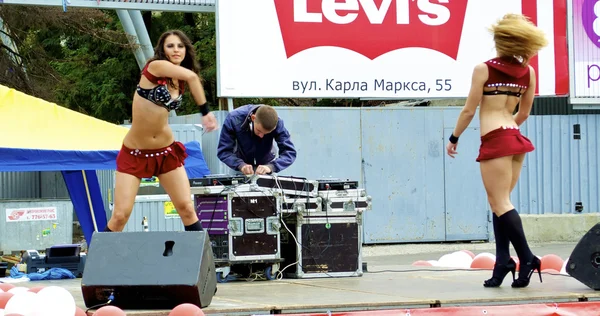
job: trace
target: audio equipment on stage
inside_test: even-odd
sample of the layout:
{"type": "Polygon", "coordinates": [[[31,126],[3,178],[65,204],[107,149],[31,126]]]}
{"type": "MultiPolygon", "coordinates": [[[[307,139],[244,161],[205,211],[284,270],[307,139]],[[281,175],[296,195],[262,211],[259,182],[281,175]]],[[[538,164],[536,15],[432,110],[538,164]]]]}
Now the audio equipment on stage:
{"type": "Polygon", "coordinates": [[[339,179],[334,178],[330,179],[317,179],[318,185],[318,191],[335,190],[339,190],[358,189],[358,181],[355,181],[347,179],[339,179]]]}
{"type": "MultiPolygon", "coordinates": [[[[45,254],[41,254],[36,250],[27,250],[22,257],[22,262],[26,264],[26,273],[41,273],[53,268],[61,268],[66,269],[73,273],[77,277],[82,277],[87,257],[86,253],[81,253],[81,245],[77,244],[68,244],[66,245],[58,245],[47,248],[45,254]]],[[[5,275],[0,275],[1,278],[5,275]]]]}
{"type": "Polygon", "coordinates": [[[294,196],[302,196],[317,197],[317,181],[313,180],[307,180],[306,178],[294,177],[287,177],[268,175],[253,175],[251,179],[252,184],[262,188],[271,189],[275,191],[278,191],[282,194],[294,196]]]}
{"type": "Polygon", "coordinates": [[[600,223],[598,223],[589,230],[580,240],[572,252],[566,265],[565,269],[568,274],[590,288],[596,290],[600,290],[600,223]]]}
{"type": "Polygon", "coordinates": [[[207,231],[164,231],[162,232],[97,232],[93,234],[82,279],[82,292],[85,304],[89,307],[105,304],[112,298],[111,305],[126,309],[171,309],[180,304],[191,303],[203,308],[210,305],[216,290],[216,275],[214,259],[207,231]]]}
{"type": "Polygon", "coordinates": [[[245,176],[234,176],[222,174],[215,175],[208,175],[202,178],[196,178],[190,179],[190,186],[193,187],[216,186],[226,186],[245,183],[249,179],[245,176]]]}

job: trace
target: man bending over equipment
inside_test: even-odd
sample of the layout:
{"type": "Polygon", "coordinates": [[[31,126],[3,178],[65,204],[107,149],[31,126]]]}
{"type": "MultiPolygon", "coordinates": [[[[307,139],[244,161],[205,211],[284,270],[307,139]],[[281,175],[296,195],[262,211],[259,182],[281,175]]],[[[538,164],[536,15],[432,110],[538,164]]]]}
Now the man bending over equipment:
{"type": "Polygon", "coordinates": [[[223,124],[217,151],[217,155],[220,160],[232,169],[240,172],[245,175],[278,173],[292,165],[296,158],[297,153],[288,131],[284,126],[283,120],[279,118],[275,109],[268,105],[255,105],[251,104],[240,107],[229,113],[223,124]],[[273,141],[276,140],[279,150],[278,157],[274,154],[273,141]]]}

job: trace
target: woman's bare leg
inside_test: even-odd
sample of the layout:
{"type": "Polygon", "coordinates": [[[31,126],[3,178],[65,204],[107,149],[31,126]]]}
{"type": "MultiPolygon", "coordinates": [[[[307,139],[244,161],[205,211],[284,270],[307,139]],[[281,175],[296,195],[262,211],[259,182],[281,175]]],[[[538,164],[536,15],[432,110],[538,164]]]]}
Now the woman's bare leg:
{"type": "Polygon", "coordinates": [[[141,179],[129,174],[123,173],[117,171],[115,179],[114,204],[113,212],[105,230],[108,231],[119,232],[123,230],[131,214],[135,202],[135,198],[139,189],[141,179]]]}

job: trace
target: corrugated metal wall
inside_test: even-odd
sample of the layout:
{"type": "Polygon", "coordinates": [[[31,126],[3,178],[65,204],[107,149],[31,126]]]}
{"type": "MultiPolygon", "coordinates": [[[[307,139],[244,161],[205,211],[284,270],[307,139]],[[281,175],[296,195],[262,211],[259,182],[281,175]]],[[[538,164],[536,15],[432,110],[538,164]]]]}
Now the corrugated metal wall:
{"type": "Polygon", "coordinates": [[[170,202],[169,196],[165,194],[160,194],[156,195],[137,196],[132,215],[122,231],[129,232],[136,232],[145,231],[142,222],[144,217],[147,217],[148,223],[148,229],[151,231],[181,231],[185,229],[180,218],[178,215],[170,215],[165,214],[165,204],[170,202]]]}
{"type": "Polygon", "coordinates": [[[28,199],[39,198],[40,194],[40,172],[0,172],[0,200],[11,199],[28,199]]]}
{"type": "MultiPolygon", "coordinates": [[[[203,153],[209,169],[212,174],[232,174],[231,170],[217,158],[217,149],[221,127],[228,113],[227,111],[213,111],[219,125],[219,129],[215,132],[205,133],[202,138],[202,145],[203,153]]],[[[199,113],[191,115],[169,117],[169,124],[202,124],[201,115],[199,113]]]]}
{"type": "MultiPolygon", "coordinates": [[[[312,108],[278,107],[278,111],[290,132],[298,151],[298,157],[294,165],[281,174],[312,178],[333,177],[358,179],[373,198],[373,210],[364,216],[365,243],[382,243],[428,241],[474,240],[487,239],[490,233],[489,208],[480,175],[479,164],[475,162],[480,144],[479,125],[477,116],[462,136],[457,159],[451,159],[445,153],[444,146],[454,126],[461,107],[409,108],[391,106],[384,108],[312,108]]],[[[575,213],[575,202],[583,203],[585,212],[598,212],[596,197],[600,194],[598,184],[597,131],[600,124],[598,115],[532,115],[522,127],[523,133],[533,141],[537,150],[528,156],[523,168],[521,179],[512,195],[513,201],[522,214],[575,213]],[[581,140],[573,140],[573,124],[581,125],[581,140]]],[[[212,149],[204,147],[206,155],[212,149]]]]}
{"type": "Polygon", "coordinates": [[[539,116],[531,117],[523,127],[523,132],[536,145],[536,150],[527,156],[520,179],[512,196],[520,212],[531,214],[555,214],[576,213],[576,202],[581,202],[584,207],[583,212],[599,212],[598,198],[600,194],[599,177],[599,164],[598,149],[600,137],[600,115],[572,115],[568,116],[539,116]],[[580,139],[575,139],[574,128],[578,125],[580,129],[580,139]]]}
{"type": "MultiPolygon", "coordinates": [[[[479,128],[477,116],[461,137],[457,159],[447,157],[444,148],[461,108],[457,107],[416,107],[412,108],[388,106],[384,108],[326,108],[282,107],[276,108],[290,132],[298,151],[298,157],[293,166],[280,174],[317,179],[327,177],[357,179],[373,198],[373,209],[364,216],[364,240],[367,244],[424,241],[474,240],[489,238],[489,209],[480,176],[479,164],[475,162],[479,147],[479,128]]],[[[600,115],[532,115],[522,127],[522,132],[533,141],[537,150],[528,155],[523,167],[521,177],[512,195],[513,202],[522,214],[554,214],[575,213],[578,201],[583,205],[583,212],[598,212],[597,198],[600,194],[598,149],[600,136],[600,115]],[[578,126],[580,139],[573,139],[578,126]]],[[[2,182],[3,195],[14,194],[26,199],[43,195],[61,194],[60,184],[40,191],[40,183],[51,187],[52,176],[48,174],[42,178],[36,173],[26,173],[28,179],[19,179],[14,172],[10,182],[2,182]]],[[[202,140],[203,152],[213,173],[228,173],[215,156],[220,131],[206,134],[202,137],[199,129],[190,125],[175,125],[173,127],[177,139],[184,142],[193,139],[202,140]]],[[[99,176],[103,195],[108,209],[113,185],[113,171],[99,171],[99,176]]],[[[199,115],[169,118],[176,122],[201,122],[199,115]]],[[[138,225],[146,211],[135,212],[130,221],[138,225]]],[[[158,218],[157,229],[167,229],[166,220],[158,218]]],[[[220,124],[224,119],[226,111],[216,112],[220,124]]],[[[154,202],[164,206],[164,201],[154,202]]],[[[5,173],[3,181],[10,177],[5,173]]]]}

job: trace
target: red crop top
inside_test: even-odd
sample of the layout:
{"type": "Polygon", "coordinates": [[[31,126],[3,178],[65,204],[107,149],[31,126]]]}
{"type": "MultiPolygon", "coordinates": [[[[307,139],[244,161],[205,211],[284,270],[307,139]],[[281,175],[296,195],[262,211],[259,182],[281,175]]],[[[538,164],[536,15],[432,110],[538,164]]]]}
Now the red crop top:
{"type": "MultiPolygon", "coordinates": [[[[150,81],[155,84],[164,85],[165,85],[167,81],[164,77],[157,77],[148,71],[148,68],[150,63],[147,63],[143,69],[142,71],[142,75],[143,75],[150,81]]],[[[178,81],[181,93],[182,95],[185,90],[185,82],[178,81]]]]}
{"type": "Polygon", "coordinates": [[[179,88],[180,92],[178,97],[176,99],[172,99],[169,91],[167,87],[167,82],[165,78],[158,78],[147,70],[149,63],[143,68],[142,73],[148,80],[157,85],[157,86],[151,89],[143,89],[138,85],[136,90],[139,95],[144,98],[152,102],[165,108],[169,111],[179,109],[185,89],[184,82],[179,81],[179,88]]]}
{"type": "Polygon", "coordinates": [[[508,58],[496,57],[498,58],[491,59],[485,62],[488,67],[488,79],[483,86],[488,87],[496,87],[496,90],[488,91],[484,91],[483,95],[492,95],[503,94],[520,97],[522,93],[521,90],[526,90],[528,87],[530,79],[530,71],[528,66],[522,66],[520,62],[515,58],[508,58]],[[518,87],[520,92],[504,91],[497,89],[502,86],[509,87],[518,87]]]}

